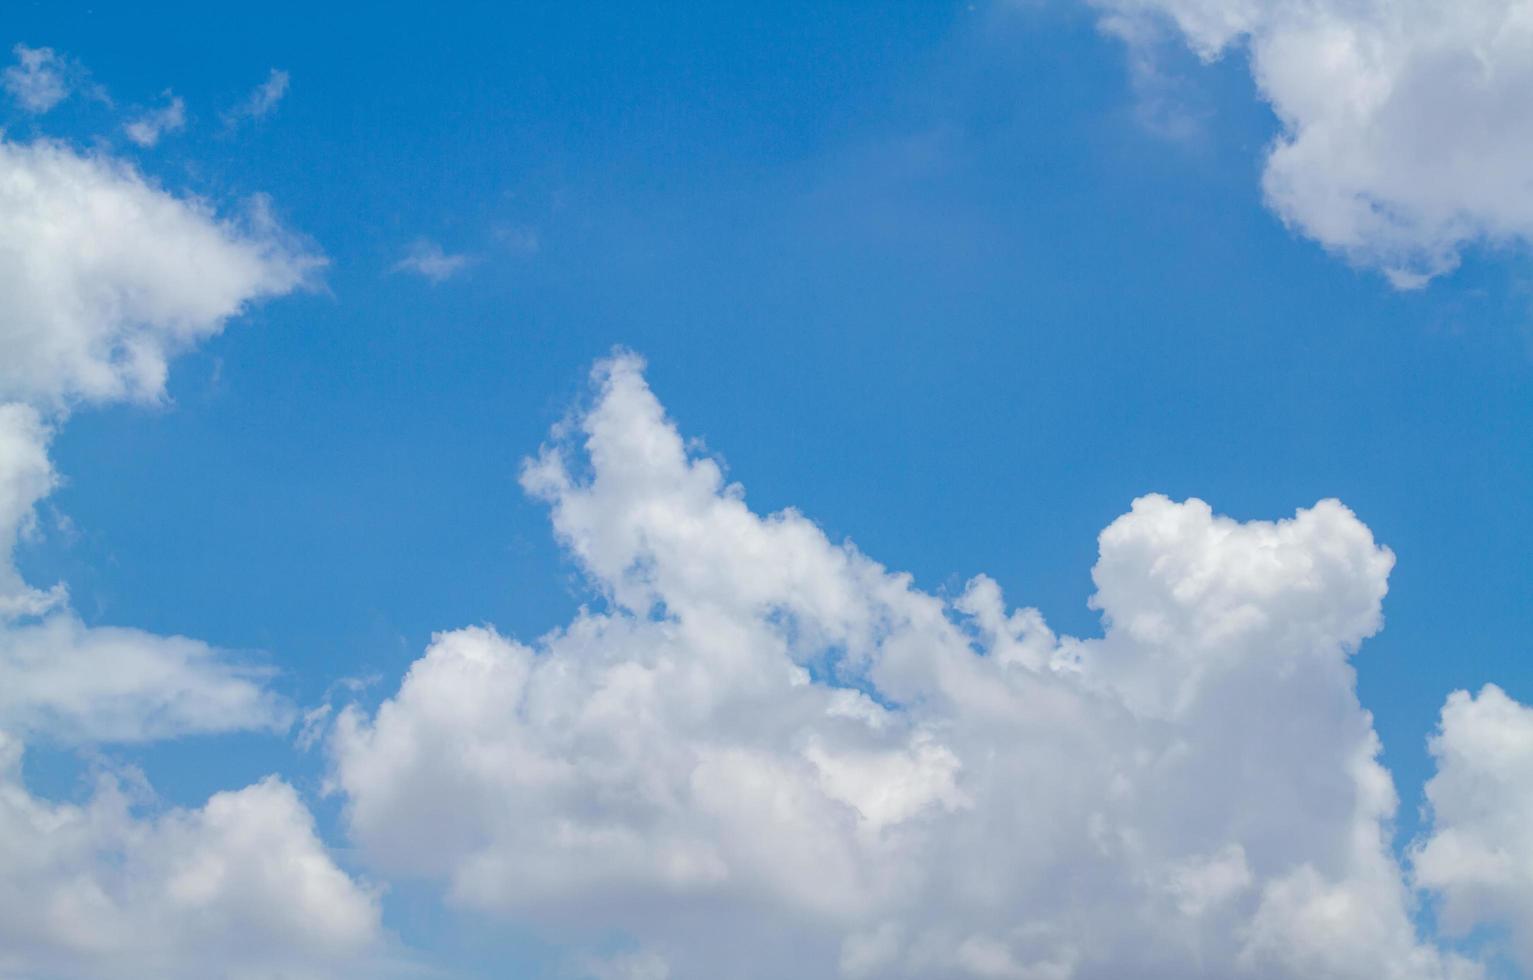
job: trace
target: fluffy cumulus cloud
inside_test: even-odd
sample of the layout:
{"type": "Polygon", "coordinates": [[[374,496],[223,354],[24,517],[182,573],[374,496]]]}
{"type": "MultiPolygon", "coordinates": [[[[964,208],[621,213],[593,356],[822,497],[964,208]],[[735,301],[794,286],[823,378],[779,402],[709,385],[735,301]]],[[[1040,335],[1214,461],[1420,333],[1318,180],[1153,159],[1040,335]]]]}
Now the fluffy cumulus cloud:
{"type": "Polygon", "coordinates": [[[1443,710],[1440,731],[1430,744],[1439,770],[1426,789],[1435,830],[1413,854],[1418,881],[1443,895],[1439,918],[1452,932],[1465,934],[1482,925],[1502,928],[1512,941],[1512,950],[1527,971],[1533,972],[1533,937],[1527,926],[1533,919],[1533,708],[1518,704],[1492,684],[1475,696],[1460,691],[1450,697],[1443,710]]]}
{"type": "Polygon", "coordinates": [[[133,772],[105,772],[85,803],[56,803],[32,795],[21,775],[26,742],[81,746],[240,730],[284,730],[291,708],[265,689],[263,674],[196,640],[86,623],[71,608],[63,585],[34,586],[18,570],[15,551],[34,530],[36,507],[59,482],[47,451],[53,432],[82,404],[162,398],[169,360],[184,347],[213,334],[252,301],[294,290],[317,261],[259,212],[241,224],[218,218],[207,205],[162,190],[121,162],[52,142],[0,142],[0,377],[0,975],[23,977],[295,977],[347,970],[376,942],[378,927],[377,897],[343,873],[328,857],[296,792],[277,778],[214,796],[198,810],[166,809],[133,772]]]}
{"type": "Polygon", "coordinates": [[[241,224],[215,217],[208,205],[164,192],[127,165],[100,154],[82,154],[59,143],[0,141],[0,291],[7,299],[0,313],[0,396],[55,409],[73,402],[124,399],[151,400],[162,396],[170,357],[216,332],[251,301],[293,291],[317,261],[290,241],[257,205],[241,224]]]}
{"type": "Polygon", "coordinates": [[[201,808],[139,815],[146,789],[130,775],[103,774],[88,802],[56,805],[30,795],[20,780],[20,745],[0,739],[0,975],[28,977],[163,977],[294,978],[320,975],[326,967],[345,964],[367,948],[377,927],[375,900],[333,865],[315,835],[311,816],[291,787],[273,777],[239,791],[217,793],[201,808]]]}
{"type": "Polygon", "coordinates": [[[629,951],[586,963],[590,976],[713,977],[1231,978],[1469,980],[1481,969],[1417,935],[1415,896],[1389,842],[1396,799],[1368,713],[1358,704],[1350,655],[1377,630],[1393,557],[1342,504],[1325,500],[1280,522],[1234,522],[1198,502],[1147,496],[1103,532],[1094,575],[1105,634],[1090,640],[1056,636],[1036,610],[1008,607],[996,582],[978,576],[957,596],[929,594],[792,511],[758,516],[713,460],[691,454],[629,356],[599,366],[594,403],[524,469],[524,487],[551,507],[554,528],[602,601],[532,645],[477,627],[441,634],[376,712],[343,711],[328,744],[350,834],[381,873],[441,880],[458,905],[538,924],[552,935],[601,939],[619,930],[634,942],[629,951]]]}
{"type": "Polygon", "coordinates": [[[1533,240],[1533,186],[1526,177],[1533,150],[1533,118],[1522,108],[1533,77],[1533,7],[1524,0],[1196,0],[1090,0],[1107,14],[1107,25],[1138,44],[1168,25],[1207,60],[1238,50],[1248,56],[1254,83],[1282,124],[1267,157],[1263,185],[1268,204],[1294,228],[1358,262],[1381,268],[1400,286],[1418,285],[1455,266],[1463,247],[1474,242],[1523,243],[1533,240]]]}

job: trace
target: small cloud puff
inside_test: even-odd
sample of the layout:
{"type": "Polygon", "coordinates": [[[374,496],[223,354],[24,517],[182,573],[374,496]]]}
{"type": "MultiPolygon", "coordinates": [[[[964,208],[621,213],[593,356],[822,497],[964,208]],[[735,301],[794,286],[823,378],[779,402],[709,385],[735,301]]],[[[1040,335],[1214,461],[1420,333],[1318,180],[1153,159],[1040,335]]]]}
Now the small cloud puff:
{"type": "Polygon", "coordinates": [[[148,111],[126,124],[124,128],[125,133],[130,140],[140,146],[146,148],[155,146],[163,134],[183,129],[186,124],[186,116],[184,100],[168,91],[165,93],[166,103],[160,108],[148,111]]]}
{"type": "Polygon", "coordinates": [[[34,48],[18,43],[12,48],[17,60],[0,75],[0,83],[8,94],[26,111],[36,114],[48,112],[68,97],[72,88],[68,77],[71,73],[69,62],[49,47],[34,48]]]}
{"type": "Polygon", "coordinates": [[[472,256],[460,253],[448,253],[438,243],[425,239],[419,239],[411,245],[404,257],[391,266],[390,271],[396,273],[409,273],[419,275],[434,283],[441,283],[465,271],[474,261],[472,256]]]}
{"type": "Polygon", "coordinates": [[[273,68],[264,82],[259,85],[238,105],[222,114],[225,126],[232,129],[245,121],[261,119],[270,114],[285,96],[291,83],[288,71],[273,68]]]}

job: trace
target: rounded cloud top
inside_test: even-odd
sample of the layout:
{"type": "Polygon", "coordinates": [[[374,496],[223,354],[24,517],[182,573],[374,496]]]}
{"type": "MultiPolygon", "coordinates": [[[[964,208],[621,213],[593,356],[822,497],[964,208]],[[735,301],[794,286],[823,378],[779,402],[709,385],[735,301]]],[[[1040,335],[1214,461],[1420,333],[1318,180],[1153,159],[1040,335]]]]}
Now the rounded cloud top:
{"type": "Polygon", "coordinates": [[[979,575],[957,597],[927,592],[791,510],[759,516],[716,461],[690,451],[630,355],[597,366],[595,401],[525,467],[523,486],[550,505],[554,529],[605,603],[529,646],[479,627],[440,634],[376,713],[347,709],[329,742],[350,835],[381,872],[443,880],[456,902],[596,938],[620,930],[639,946],[589,971],[598,976],[871,978],[1313,978],[1464,980],[1479,968],[1416,933],[1411,887],[1388,842],[1396,797],[1348,658],[1378,627],[1393,556],[1344,505],[1326,500],[1281,522],[1235,522],[1200,502],[1145,496],[1102,534],[1095,574],[1105,633],[1089,640],[1055,636],[1036,610],[1008,608],[995,581],[979,575]]]}

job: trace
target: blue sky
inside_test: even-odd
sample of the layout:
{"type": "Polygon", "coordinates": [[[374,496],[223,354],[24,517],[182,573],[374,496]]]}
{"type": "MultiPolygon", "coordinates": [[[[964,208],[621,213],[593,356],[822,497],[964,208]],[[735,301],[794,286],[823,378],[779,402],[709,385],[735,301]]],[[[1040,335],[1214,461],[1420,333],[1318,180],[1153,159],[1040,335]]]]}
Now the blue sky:
{"type": "MultiPolygon", "coordinates": [[[[6,141],[60,140],[75,153],[125,161],[178,200],[196,195],[229,214],[260,193],[294,249],[326,259],[305,288],[250,305],[173,361],[163,400],[80,402],[58,426],[49,453],[62,480],[15,557],[28,583],[64,582],[83,623],[194,637],[275,672],[265,683],[297,713],[354,700],[369,719],[439,632],[484,623],[525,644],[612,600],[623,581],[550,531],[550,507],[519,486],[524,462],[590,394],[590,367],[620,349],[643,356],[644,380],[681,431],[723,462],[757,515],[790,507],[931,594],[953,601],[980,572],[1070,636],[1102,636],[1092,577],[1100,533],[1145,493],[1200,499],[1237,521],[1275,521],[1334,496],[1395,556],[1380,631],[1350,660],[1401,803],[1388,831],[1395,860],[1431,832],[1422,789],[1439,769],[1427,747],[1449,692],[1492,684],[1528,702],[1530,487],[1527,234],[1483,221],[1464,203],[1459,263],[1409,290],[1387,275],[1399,242],[1337,245],[1312,213],[1263,193],[1283,92],[1254,82],[1249,63],[1287,28],[1275,13],[1206,63],[1177,3],[1166,0],[1156,40],[1127,40],[1103,18],[1134,4],[1053,2],[701,5],[564,4],[251,8],[30,4],[7,17],[7,40],[66,58],[73,95],[41,114],[12,99],[2,115],[6,141]],[[169,102],[184,99],[185,123],[144,148],[125,137],[123,122],[169,102]],[[266,112],[240,110],[275,69],[288,84],[266,112]],[[410,255],[463,256],[423,275],[410,255]]],[[[388,956],[457,976],[696,976],[661,929],[651,967],[645,928],[599,911],[618,899],[596,890],[565,917],[450,894],[452,872],[401,873],[351,820],[345,749],[296,746],[296,727],[89,746],[38,734],[27,741],[26,786],[49,800],[86,800],[96,767],[141,766],[163,807],[200,808],[210,796],[279,772],[318,819],[318,838],[344,871],[389,889],[379,901],[388,956]],[[581,956],[640,950],[596,968],[581,956]]],[[[1047,976],[1019,939],[989,975],[966,953],[969,976],[1047,976]]],[[[1430,945],[1440,889],[1409,912],[1430,945]]],[[[1469,951],[1513,972],[1515,957],[1492,940],[1469,951]]],[[[71,975],[39,959],[14,966],[20,976],[71,975]]]]}

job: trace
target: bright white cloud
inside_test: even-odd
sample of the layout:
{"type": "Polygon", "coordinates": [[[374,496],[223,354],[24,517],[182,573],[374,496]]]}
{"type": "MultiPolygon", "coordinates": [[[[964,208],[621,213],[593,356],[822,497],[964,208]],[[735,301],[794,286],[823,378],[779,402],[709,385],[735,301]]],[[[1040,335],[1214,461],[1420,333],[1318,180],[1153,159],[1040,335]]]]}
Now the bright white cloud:
{"type": "Polygon", "coordinates": [[[101,776],[89,801],[79,805],[48,803],[29,794],[20,781],[21,746],[0,735],[0,973],[7,976],[124,978],[171,977],[290,978],[342,974],[370,949],[378,929],[377,897],[354,883],[332,863],[315,835],[311,817],[291,787],[273,777],[236,792],[217,793],[201,809],[138,813],[154,803],[142,781],[129,774],[101,776]]]}
{"type": "Polygon", "coordinates": [[[51,431],[37,411],[28,404],[0,404],[0,622],[19,616],[41,614],[60,603],[65,597],[62,587],[46,590],[33,588],[24,581],[14,565],[14,547],[35,528],[35,505],[55,488],[57,479],[47,453],[51,431]]]}
{"type": "Polygon", "coordinates": [[[465,254],[446,253],[440,244],[422,238],[413,243],[403,257],[390,268],[395,273],[405,272],[422,276],[434,283],[440,283],[465,271],[473,263],[473,258],[465,254]]]}
{"type": "Polygon", "coordinates": [[[106,776],[85,804],[54,803],[32,796],[20,777],[24,740],[60,745],[147,740],[199,733],[286,728],[292,709],[265,689],[262,676],[198,641],[123,628],[87,626],[68,606],[65,589],[31,587],[17,569],[14,551],[35,526],[35,507],[59,482],[46,450],[55,429],[79,403],[159,399],[172,355],[217,331],[251,301],[292,291],[316,262],[258,210],[244,226],[217,219],[206,205],[160,190],[121,162],[47,142],[21,144],[0,140],[0,483],[0,975],[34,977],[285,977],[357,975],[357,958],[371,952],[379,937],[377,897],[351,880],[326,854],[295,791],[276,779],[213,796],[200,810],[163,810],[130,773],[106,776]]]}
{"type": "Polygon", "coordinates": [[[251,301],[292,291],[314,269],[317,259],[293,243],[257,206],[243,225],[216,217],[206,204],[166,193],[125,164],[99,154],[83,154],[47,140],[28,144],[0,141],[0,293],[7,298],[0,311],[0,397],[56,409],[74,401],[151,400],[162,397],[170,357],[216,332],[251,301]]]}
{"type": "Polygon", "coordinates": [[[164,134],[180,130],[186,126],[185,104],[183,99],[167,92],[165,104],[159,108],[147,111],[125,125],[123,130],[130,140],[140,146],[146,148],[153,147],[164,134]]]}
{"type": "Polygon", "coordinates": [[[68,742],[129,742],[191,734],[263,729],[284,730],[291,721],[292,709],[264,689],[264,673],[239,667],[202,642],[183,637],[164,637],[129,628],[87,627],[71,612],[59,611],[38,620],[0,630],[0,726],[16,735],[41,735],[68,742]]]}
{"type": "Polygon", "coordinates": [[[1271,105],[1282,126],[1267,158],[1263,186],[1268,203],[1289,225],[1356,262],[1381,268],[1401,287],[1417,286],[1455,266],[1464,247],[1477,242],[1524,244],[1533,240],[1533,185],[1526,176],[1533,153],[1533,118],[1523,109],[1533,80],[1533,8],[1524,0],[1214,0],[1090,0],[1107,14],[1106,25],[1134,43],[1142,43],[1156,25],[1170,25],[1206,60],[1242,49],[1260,95],[1271,105]]]}
{"type": "Polygon", "coordinates": [[[1439,919],[1450,931],[1464,935],[1480,925],[1504,928],[1523,966],[1533,972],[1533,937],[1527,926],[1533,919],[1533,709],[1515,702],[1494,685],[1487,685],[1476,697],[1461,691],[1450,696],[1442,712],[1441,729],[1430,745],[1439,769],[1427,788],[1433,830],[1412,855],[1417,881],[1443,895],[1439,919]]]}
{"type": "Polygon", "coordinates": [[[248,120],[255,120],[263,118],[272,112],[286,95],[290,82],[289,72],[274,68],[269,71],[267,79],[255,88],[241,103],[225,113],[223,118],[226,125],[232,127],[248,120]]]}
{"type": "Polygon", "coordinates": [[[34,525],[35,507],[58,483],[46,449],[58,421],[76,401],[160,398],[170,356],[197,339],[210,335],[250,300],[292,290],[315,260],[289,246],[273,225],[247,232],[215,219],[205,206],[160,191],[122,164],[51,143],[18,144],[0,141],[0,279],[8,299],[0,313],[0,399],[0,438],[0,731],[74,741],[144,739],[192,732],[274,727],[285,723],[285,710],[261,690],[260,677],[231,665],[202,643],[127,629],[88,628],[67,607],[64,587],[36,588],[23,581],[12,554],[34,525]]]}
{"type": "Polygon", "coordinates": [[[31,48],[24,44],[16,44],[12,50],[17,61],[0,73],[0,81],[8,95],[26,111],[37,114],[46,113],[69,96],[71,87],[69,79],[72,70],[67,62],[49,47],[31,48]]]}
{"type": "Polygon", "coordinates": [[[1413,898],[1387,840],[1397,800],[1366,711],[1358,704],[1349,654],[1377,629],[1392,558],[1346,508],[1330,500],[1274,524],[1217,518],[1204,503],[1145,496],[1103,533],[1095,577],[1106,636],[1091,641],[1056,637],[1034,609],[1008,610],[996,583],[981,576],[951,600],[922,591],[792,511],[758,517],[712,459],[692,457],[629,356],[600,366],[596,402],[525,469],[524,486],[551,506],[555,530],[607,603],[529,646],[477,627],[440,634],[377,713],[343,712],[329,744],[350,834],[380,871],[445,880],[455,903],[593,937],[624,930],[638,949],[589,971],[595,976],[713,977],[1194,978],[1465,980],[1478,968],[1419,939],[1411,922],[1413,898]]]}

